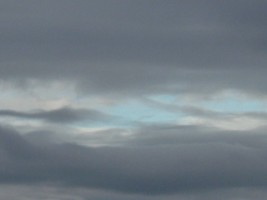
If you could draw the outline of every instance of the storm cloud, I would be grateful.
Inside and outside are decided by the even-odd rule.
[[[13,80],[28,81],[32,79],[46,82],[50,81],[67,80],[71,81],[84,91],[98,93],[130,93],[194,92],[198,91],[213,92],[220,90],[233,89],[265,93],[265,67],[266,63],[265,48],[266,22],[265,1],[258,1],[254,3],[247,1],[222,2],[204,1],[125,1],[117,0],[113,2],[97,1],[86,2],[82,1],[52,1],[40,2],[26,0],[22,5],[1,0],[2,7],[1,30],[1,77],[5,80]]]
[[[203,190],[214,188],[249,187],[266,186],[267,182],[266,159],[266,149],[263,145],[257,146],[246,145],[242,140],[248,140],[252,136],[238,134],[233,136],[235,140],[222,136],[215,140],[198,141],[199,135],[195,136],[184,134],[184,136],[192,139],[196,138],[194,142],[189,143],[183,142],[176,146],[154,147],[148,147],[144,146],[136,148],[132,147],[113,147],[90,148],[72,144],[64,144],[58,145],[52,144],[48,144],[41,146],[36,146],[30,143],[24,138],[13,131],[5,128],[1,128],[0,136],[1,138],[1,164],[0,181],[3,183],[19,183],[30,184],[37,183],[62,184],[66,186],[105,189],[119,191],[126,193],[157,194],[166,194]],[[261,135],[261,140],[267,141],[265,135]]]
[[[84,200],[89,199],[170,200],[174,199],[189,200],[216,199],[262,199],[266,196],[267,176],[267,137],[266,133],[267,111],[266,63],[267,2],[263,0],[252,1],[248,0],[223,1],[201,0],[92,0],[88,1],[54,0],[25,0],[21,2],[14,0],[0,0],[0,185],[0,199],[75,199]]]

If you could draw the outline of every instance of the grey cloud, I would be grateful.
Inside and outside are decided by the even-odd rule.
[[[60,123],[65,123],[81,121],[85,120],[94,122],[101,121],[106,121],[111,120],[111,117],[107,114],[105,114],[99,111],[94,110],[82,109],[75,109],[68,107],[61,107],[63,108],[55,109],[56,110],[43,111],[25,112],[10,110],[0,110],[0,117],[13,117],[25,119],[38,120],[44,120],[49,122]]]
[[[24,0],[22,4],[12,0],[0,0],[0,81],[21,85],[25,84],[31,88],[39,84],[44,88],[54,81],[72,84],[87,95],[115,95],[115,99],[126,98],[130,95],[145,96],[162,93],[185,93],[205,95],[229,89],[240,90],[246,93],[266,95],[266,64],[267,2],[263,0],[252,1],[248,0],[223,1],[203,0],[146,0],[92,0],[88,1],[52,0]],[[98,131],[94,133],[70,135],[71,130],[53,133],[70,127],[65,124],[87,120],[91,122],[108,122],[115,118],[96,110],[65,108],[24,112],[0,109],[0,116],[59,123],[60,127],[44,123],[41,128],[53,129],[48,132],[29,127],[33,132],[24,135],[6,128],[0,127],[0,198],[14,200],[3,187],[7,185],[15,185],[19,187],[42,187],[63,188],[61,192],[51,196],[35,194],[31,199],[77,199],[67,192],[71,186],[71,192],[92,190],[101,193],[93,195],[86,192],[79,196],[81,200],[91,197],[97,199],[178,199],[185,200],[220,199],[261,199],[266,196],[267,176],[267,145],[266,126],[250,131],[222,131],[201,126],[180,126],[169,124],[154,124],[137,128],[138,124],[132,124],[130,133],[125,135],[125,128],[116,128]],[[182,112],[190,115],[214,120],[229,117],[245,116],[266,120],[266,114],[254,112],[230,115],[192,107],[177,107],[149,101],[146,103],[171,112]],[[71,143],[61,143],[67,141],[88,144],[104,143],[105,147],[93,148]]]
[[[30,79],[44,80],[71,80],[78,84],[83,90],[102,94],[111,93],[130,94],[134,92],[142,93],[179,92],[215,91],[223,89],[239,89],[251,92],[258,92],[265,93],[265,73],[266,57],[264,56],[266,39],[265,38],[267,28],[265,23],[266,15],[265,9],[267,5],[265,1],[259,1],[251,3],[251,1],[217,2],[204,0],[200,1],[122,1],[92,1],[88,2],[80,1],[45,1],[26,1],[23,5],[13,4],[6,1],[1,1],[6,10],[1,21],[1,28],[3,36],[1,42],[1,78],[5,80]]]
[[[78,188],[96,188],[105,190],[118,191],[126,193],[147,194],[170,194],[184,192],[229,188],[242,187],[251,187],[266,186],[267,182],[266,159],[266,148],[248,146],[240,144],[229,143],[223,139],[218,142],[209,141],[201,143],[181,144],[171,147],[123,147],[113,148],[109,147],[95,148],[91,148],[70,144],[54,145],[50,144],[39,146],[29,143],[21,136],[14,132],[7,129],[1,128],[0,134],[1,140],[1,153],[5,159],[1,160],[0,181],[3,184],[22,184],[45,183],[67,186]],[[236,141],[242,140],[246,136],[238,135]]]
[[[36,186],[30,186],[10,185],[6,186],[1,186],[0,191],[0,198],[7,200],[27,200],[46,199],[48,198],[52,200],[68,200],[72,199],[83,200],[103,200],[107,199],[114,200],[152,200],[177,200],[175,199],[184,200],[202,200],[225,199],[234,200],[238,199],[251,200],[262,200],[262,196],[266,196],[266,188],[257,189],[255,188],[241,188],[227,189],[217,190],[209,192],[197,192],[190,194],[183,193],[183,194],[155,196],[151,195],[147,196],[143,195],[139,195],[116,193],[107,191],[99,190],[91,190],[91,191],[80,189],[74,189],[70,191],[66,188],[57,187],[56,189],[42,185]]]
[[[203,118],[218,119],[224,119],[236,117],[251,117],[255,119],[262,119],[266,120],[267,118],[267,113],[263,111],[251,111],[229,112],[216,111],[199,107],[189,106],[183,106],[185,107],[180,107],[180,111],[181,111],[191,116],[195,116]],[[177,110],[177,107],[176,108]]]
[[[262,127],[257,129],[251,130],[241,130],[243,131],[235,130],[221,130],[216,128],[212,128],[207,126],[195,125],[186,125],[164,124],[153,124],[151,125],[141,126],[135,133],[132,137],[125,140],[124,143],[128,145],[139,146],[162,146],[164,147],[182,145],[195,145],[214,144],[220,144],[225,143],[229,145],[235,145],[242,146],[250,148],[265,148],[267,143],[266,136],[266,127]]]
[[[26,133],[25,136],[26,139],[31,142],[40,144],[55,143],[59,144],[64,143],[75,143],[84,145],[89,146],[122,146],[125,142],[129,140],[129,136],[132,131],[128,129],[118,128],[105,128],[98,130],[79,131],[75,130],[62,129],[64,130],[53,130],[55,129],[50,130],[43,126],[43,129],[31,131]]]

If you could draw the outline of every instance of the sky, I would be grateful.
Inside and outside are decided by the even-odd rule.
[[[267,38],[267,0],[114,0],[23,0],[0,0],[0,199],[11,200],[105,200],[211,200],[216,199],[239,200],[263,200],[267,195],[267,80]]]

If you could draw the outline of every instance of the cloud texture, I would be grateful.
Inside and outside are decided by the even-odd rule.
[[[267,121],[266,66],[267,2],[263,0],[251,1],[247,0],[223,1],[201,0],[108,0],[73,1],[69,0],[25,0],[21,2],[14,0],[0,0],[0,199],[57,199],[61,200],[74,199],[82,200],[93,199],[166,200],[239,199],[265,199],[267,182],[267,145],[266,125]]]
[[[170,145],[160,147],[156,146],[146,146],[101,147],[96,149],[72,144],[64,144],[60,145],[52,144],[46,144],[42,146],[37,146],[29,142],[17,133],[9,129],[1,128],[0,134],[1,140],[1,161],[2,165],[0,175],[0,179],[2,183],[21,183],[28,184],[41,183],[60,184],[73,187],[81,187],[120,191],[125,193],[158,194],[170,194],[182,192],[188,192],[196,190],[209,190],[213,188],[252,187],[265,186],[267,177],[266,164],[266,135],[258,133],[254,138],[254,141],[249,140],[252,136],[248,134],[244,135],[236,133],[230,134],[207,135],[199,133],[199,135],[183,133],[177,137],[177,145],[174,146]],[[184,140],[179,140],[179,137],[184,138]]]

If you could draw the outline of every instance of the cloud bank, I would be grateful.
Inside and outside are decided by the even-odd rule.
[[[267,182],[266,135],[267,109],[266,66],[267,2],[263,0],[254,1],[244,0],[227,1],[197,0],[133,0],[92,0],[88,1],[54,0],[25,0],[21,3],[11,0],[0,0],[0,185],[0,199],[58,199],[62,200],[73,199],[85,200],[90,199],[168,200],[237,199],[264,199]]]
[[[124,192],[125,193],[137,193],[150,195],[163,194],[169,194],[202,190],[207,190],[219,188],[250,187],[266,186],[267,182],[266,159],[266,145],[261,144],[267,141],[266,137],[263,133],[253,137],[255,142],[250,141],[251,135],[234,134],[225,136],[221,135],[210,136],[202,135],[189,135],[184,133],[179,136],[185,140],[178,140],[178,145],[172,146],[152,146],[150,147],[142,145],[137,148],[133,146],[92,148],[71,144],[46,144],[41,146],[37,146],[31,143],[14,131],[2,127],[0,133],[1,141],[1,163],[0,180],[2,184],[12,183],[13,184],[33,184],[40,183],[59,184],[76,188],[77,187],[99,189]]]

